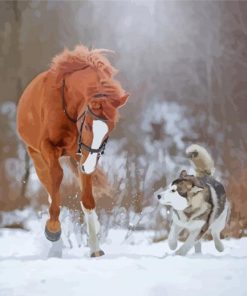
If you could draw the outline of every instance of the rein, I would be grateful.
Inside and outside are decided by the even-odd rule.
[[[79,116],[75,119],[69,115],[69,114],[66,108],[65,95],[64,91],[65,85],[65,79],[63,79],[62,90],[62,103],[63,111],[67,118],[75,124],[80,120],[82,120],[81,123],[79,131],[79,135],[78,144],[77,154],[81,155],[82,154],[81,150],[85,150],[91,153],[91,154],[96,153],[98,154],[98,158],[99,160],[100,156],[104,154],[105,147],[107,143],[109,137],[105,138],[101,145],[98,149],[95,149],[83,143],[82,138],[82,133],[86,116],[89,115],[94,119],[106,122],[109,120],[105,118],[102,118],[97,115],[91,110],[89,106],[87,106],[87,109]],[[107,94],[103,93],[98,93],[93,97],[98,98],[99,98],[107,96]]]
[[[98,154],[98,158],[102,155],[104,154],[105,147],[107,143],[109,137],[105,138],[101,145],[98,149],[94,149],[87,145],[83,143],[82,138],[82,133],[85,120],[86,116],[86,114],[90,114],[89,115],[97,120],[100,120],[105,122],[109,120],[98,117],[87,105],[87,109],[83,114],[82,121],[80,126],[79,133],[78,147],[77,154],[81,155],[81,150],[85,150],[91,153],[91,154],[96,153]]]

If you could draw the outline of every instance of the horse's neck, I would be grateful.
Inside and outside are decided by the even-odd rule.
[[[87,101],[83,93],[77,92],[73,89],[73,86],[68,85],[64,90],[64,97],[66,109],[67,113],[74,119],[76,119],[82,114],[85,109],[87,105]]]
[[[80,71],[76,71],[68,76],[65,83],[66,84],[65,91],[65,98],[66,104],[68,107],[68,112],[74,116],[80,116],[84,110],[85,110],[88,103],[88,89],[92,85],[97,85],[99,77],[98,76],[92,69],[88,68],[87,69]]]

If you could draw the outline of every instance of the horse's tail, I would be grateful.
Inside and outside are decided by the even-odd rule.
[[[77,164],[75,160],[71,157],[64,157],[62,161],[64,165],[65,164],[67,166],[74,175],[77,179],[79,175],[78,173]]]

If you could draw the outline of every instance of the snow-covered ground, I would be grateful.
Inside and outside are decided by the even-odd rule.
[[[51,248],[52,244],[45,239],[41,223],[37,222],[32,225],[31,231],[0,229],[0,296],[7,296],[45,296],[53,295],[66,296],[82,295],[89,296],[93,295],[120,296],[143,296],[147,295],[154,296],[200,295],[221,296],[247,296],[247,237],[240,240],[224,240],[225,250],[221,255],[215,250],[212,242],[204,242],[203,247],[203,255],[190,254],[185,257],[173,256],[166,242],[151,243],[152,232],[139,232],[133,233],[128,242],[123,242],[126,234],[125,230],[112,230],[102,247],[107,255],[95,259],[89,258],[89,250],[86,246],[69,248],[68,246],[62,250],[63,254],[59,259],[61,243],[57,243]],[[72,235],[71,241],[75,240]]]

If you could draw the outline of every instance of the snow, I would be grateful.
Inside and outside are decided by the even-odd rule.
[[[54,295],[65,296],[84,295],[89,296],[94,295],[143,296],[147,295],[154,296],[174,296],[187,294],[191,296],[197,295],[238,296],[247,295],[246,275],[247,271],[247,238],[224,240],[225,249],[224,253],[218,253],[215,249],[212,242],[203,242],[203,255],[196,255],[192,252],[185,257],[175,256],[169,249],[166,241],[153,244],[151,240],[153,233],[146,231],[133,233],[128,240],[124,241],[126,230],[110,230],[109,234],[102,247],[106,255],[99,258],[89,258],[89,249],[85,246],[79,247],[74,243],[71,249],[65,239],[62,257],[59,259],[62,242],[57,242],[51,250],[52,243],[46,240],[43,234],[43,224],[39,221],[34,221],[29,225],[30,231],[7,229],[0,229],[0,296]],[[70,239],[75,242],[75,237]]]

